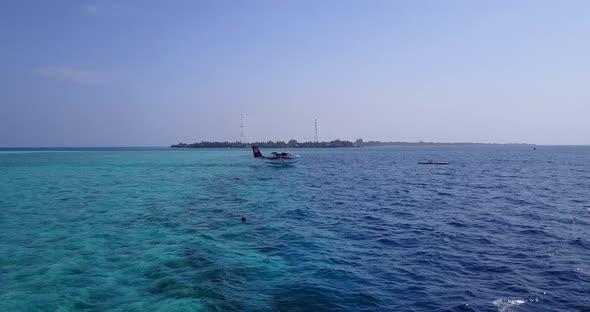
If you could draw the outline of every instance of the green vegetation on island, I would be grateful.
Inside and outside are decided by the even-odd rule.
[[[335,140],[327,142],[298,142],[293,139],[287,142],[281,141],[253,142],[249,143],[235,142],[229,142],[205,141],[198,143],[187,144],[183,143],[175,144],[170,147],[174,148],[248,148],[255,145],[261,148],[325,148],[348,147],[354,147],[354,143],[349,141]]]
[[[222,142],[216,141],[204,141],[190,144],[182,143],[171,145],[171,148],[248,148],[255,145],[261,148],[329,148],[352,147],[383,146],[389,146],[402,145],[406,146],[411,145],[502,145],[504,144],[488,143],[472,143],[468,142],[450,143],[424,142],[393,142],[371,141],[363,141],[363,139],[358,139],[354,142],[343,140],[334,140],[327,142],[313,142],[309,141],[305,142],[299,142],[294,139],[287,142],[283,141],[252,142],[248,143],[240,142],[230,142],[226,141]],[[535,144],[515,143],[507,145],[533,145]]]

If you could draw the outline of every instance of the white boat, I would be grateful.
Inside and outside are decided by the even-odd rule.
[[[429,161],[419,161],[418,164],[435,165],[449,165],[449,162],[439,161],[427,160]]]

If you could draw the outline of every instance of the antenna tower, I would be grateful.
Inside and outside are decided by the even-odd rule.
[[[244,132],[243,131],[243,114],[239,114],[241,115],[240,126],[240,143],[243,143]]]
[[[315,119],[315,141],[316,143],[320,142],[318,140],[318,134],[317,123],[317,119]]]

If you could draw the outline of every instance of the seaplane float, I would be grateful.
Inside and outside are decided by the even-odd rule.
[[[252,149],[255,159],[259,159],[263,161],[263,162],[267,164],[281,166],[290,165],[296,163],[301,157],[301,156],[293,154],[289,152],[274,152],[270,153],[274,156],[265,156],[262,154],[257,146],[252,146]]]

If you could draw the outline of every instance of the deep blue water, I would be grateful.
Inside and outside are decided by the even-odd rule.
[[[162,149],[39,151],[0,151],[0,311],[361,311],[590,311],[590,147],[582,147],[466,146],[353,148],[347,149],[306,149],[295,151],[303,156],[301,163],[284,169],[257,164],[248,150],[180,150]],[[449,166],[417,165],[417,160],[450,160]]]

